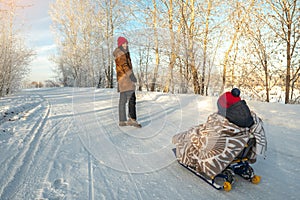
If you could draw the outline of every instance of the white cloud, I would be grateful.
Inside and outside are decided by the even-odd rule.
[[[51,44],[49,45],[36,46],[34,49],[34,50],[37,54],[39,56],[46,55],[50,56],[54,54],[55,54],[56,50],[56,45],[54,44]]]
[[[36,48],[35,50],[37,54],[34,58],[30,65],[31,73],[29,79],[32,81],[41,81],[49,79],[53,79],[55,75],[53,72],[53,70],[55,67],[55,63],[49,60],[50,56],[54,54],[55,46],[56,45],[44,45],[46,46],[41,46]]]

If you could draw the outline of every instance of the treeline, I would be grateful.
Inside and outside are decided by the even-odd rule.
[[[150,91],[161,91],[175,93],[183,93],[192,92],[196,94],[205,95],[222,92],[225,88],[240,87],[250,92],[253,97],[268,101],[270,96],[269,92],[274,86],[281,87],[285,92],[285,104],[298,97],[293,92],[299,89],[299,72],[300,68],[299,43],[300,4],[299,0],[272,1],[268,0],[259,1],[251,0],[230,0],[226,1],[218,0],[155,0],[149,1],[97,0],[57,0],[52,4],[50,12],[57,39],[59,50],[54,60],[57,64],[61,81],[66,85],[105,87],[114,88],[114,61],[112,55],[118,36],[125,36],[130,41],[129,45],[134,62],[135,72],[138,78],[139,88]]]
[[[16,24],[16,13],[18,9],[23,9],[23,7],[18,5],[15,0],[3,1],[0,0],[0,96],[8,95],[21,87],[23,81],[26,77],[29,71],[28,66],[30,62],[33,55],[32,50],[25,46],[25,40],[22,35]]]
[[[218,94],[231,87],[239,87],[249,92],[250,96],[266,101],[270,101],[270,91],[274,88],[282,88],[285,92],[285,103],[291,103],[299,98],[300,82],[300,58],[299,54],[300,24],[300,0],[286,0],[278,1],[264,0],[260,1],[250,0],[204,0],[200,1],[192,0],[154,0],[148,1],[126,0],[56,0],[51,5],[49,13],[52,19],[52,28],[56,37],[57,54],[51,59],[56,63],[59,81],[65,86],[94,87],[101,87],[114,88],[116,83],[115,77],[114,60],[112,53],[116,46],[117,36],[124,36],[128,39],[132,59],[140,90],[169,92],[174,93],[193,93],[203,95]],[[19,87],[23,79],[28,73],[28,65],[34,53],[25,45],[24,40],[15,24],[15,14],[17,9],[24,9],[16,4],[16,0],[0,0],[0,96],[7,94]]]

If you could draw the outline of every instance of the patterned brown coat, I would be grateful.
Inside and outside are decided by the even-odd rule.
[[[255,137],[256,141],[256,145],[250,150],[249,162],[252,163],[256,161],[256,154],[264,154],[266,147],[266,142],[265,133],[262,124],[262,120],[252,112],[255,123],[251,128],[241,128],[230,122],[224,117],[216,113],[210,115],[208,118],[206,123],[193,127],[187,131],[176,135],[172,137],[173,142],[176,146],[176,157],[179,162],[195,168],[198,172],[203,173],[208,177],[213,178],[224,170],[240,153],[244,148],[250,137]]]

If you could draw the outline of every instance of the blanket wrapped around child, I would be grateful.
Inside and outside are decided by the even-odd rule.
[[[211,114],[208,118],[206,123],[190,128],[188,131],[177,134],[173,136],[172,141],[176,146],[176,154],[177,160],[181,163],[195,168],[197,172],[203,173],[209,177],[213,178],[224,170],[242,151],[251,137],[255,137],[256,143],[251,149],[247,157],[249,159],[249,163],[254,163],[258,154],[264,155],[266,150],[266,139],[262,120],[253,112],[251,112],[255,123],[249,128],[241,128],[230,122],[224,117],[216,113]]]

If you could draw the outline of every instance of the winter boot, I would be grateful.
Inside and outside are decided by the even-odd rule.
[[[127,123],[124,121],[120,121],[119,124],[119,126],[127,126]]]
[[[129,118],[127,121],[127,125],[136,127],[141,128],[142,127],[141,124],[138,123],[135,119]]]

